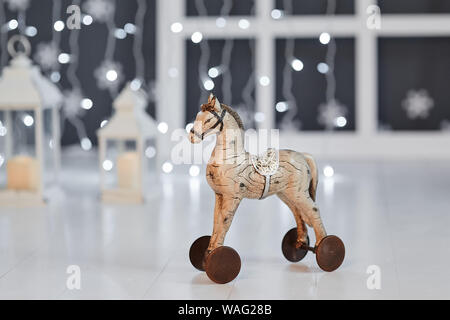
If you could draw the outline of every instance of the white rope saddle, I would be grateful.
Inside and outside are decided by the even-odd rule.
[[[277,149],[270,148],[264,153],[260,155],[251,155],[251,160],[252,164],[257,172],[265,177],[265,184],[263,192],[260,198],[261,199],[265,198],[269,190],[271,176],[277,172],[279,165],[279,153]]]

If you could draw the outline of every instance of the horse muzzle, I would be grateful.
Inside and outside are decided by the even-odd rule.
[[[193,129],[191,129],[189,135],[189,141],[194,144],[196,143],[200,143],[203,139],[203,135],[197,132]]]

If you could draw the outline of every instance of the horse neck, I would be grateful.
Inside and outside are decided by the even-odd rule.
[[[211,158],[214,162],[223,161],[240,161],[243,156],[245,159],[244,138],[244,134],[242,129],[238,127],[237,123],[234,119],[227,119],[224,122],[224,126],[221,132],[217,136],[216,144],[212,154]],[[226,118],[232,118],[231,116]]]

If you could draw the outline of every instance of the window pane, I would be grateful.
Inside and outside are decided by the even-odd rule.
[[[325,64],[327,51],[327,46],[322,44],[316,39],[296,39],[293,57],[286,53],[287,39],[280,39],[276,40],[276,104],[276,124],[279,129],[285,129],[306,130],[304,131],[329,129],[338,130],[355,130],[355,76],[354,53],[354,39],[336,38],[335,70],[335,97],[338,105],[330,103],[324,105],[327,100],[327,81],[326,69],[332,67]],[[300,69],[292,59],[298,59],[302,64],[301,71],[295,71],[294,68]],[[332,79],[330,79],[328,90],[332,89]],[[287,106],[278,103],[286,102]],[[293,99],[295,103],[289,102]],[[337,121],[337,125],[332,125]]]
[[[229,105],[238,112],[242,119],[246,128],[253,127],[254,107],[254,61],[253,55],[254,45],[254,40],[242,39],[237,40],[232,39],[228,40],[204,40],[197,44],[193,43],[190,39],[186,41],[187,48],[186,65],[186,96],[187,100],[186,113],[186,123],[193,122],[201,104],[206,103],[209,92],[213,92],[218,97],[220,102]]]
[[[434,130],[445,129],[448,125],[450,118],[450,90],[448,89],[450,64],[450,38],[440,37],[432,37],[428,38],[380,38],[378,43],[379,53],[379,115],[380,129],[407,130]]]

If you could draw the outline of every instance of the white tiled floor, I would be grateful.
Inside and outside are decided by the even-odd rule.
[[[280,247],[282,237],[295,223],[287,208],[275,197],[261,201],[247,200],[241,204],[225,243],[235,248],[242,258],[242,269],[237,279],[226,285],[213,284],[204,274],[195,270],[189,263],[188,252],[190,245],[197,237],[211,232],[214,195],[202,177],[191,178],[180,172],[165,176],[153,187],[149,201],[143,206],[121,206],[103,205],[98,202],[96,167],[95,158],[68,162],[63,175],[64,196],[40,209],[0,208],[0,298],[89,299],[103,298],[146,299],[301,299],[347,298],[368,299],[393,298],[450,298],[450,164],[446,162],[332,162],[336,172],[334,179],[322,179],[319,188],[318,201],[327,231],[340,236],[346,244],[347,255],[342,267],[334,273],[325,273],[317,267],[314,256],[310,254],[301,263],[291,264],[283,258]],[[68,265],[79,265],[81,269],[81,290],[69,290],[66,286]],[[381,267],[381,290],[368,290],[366,269],[370,264]]]

